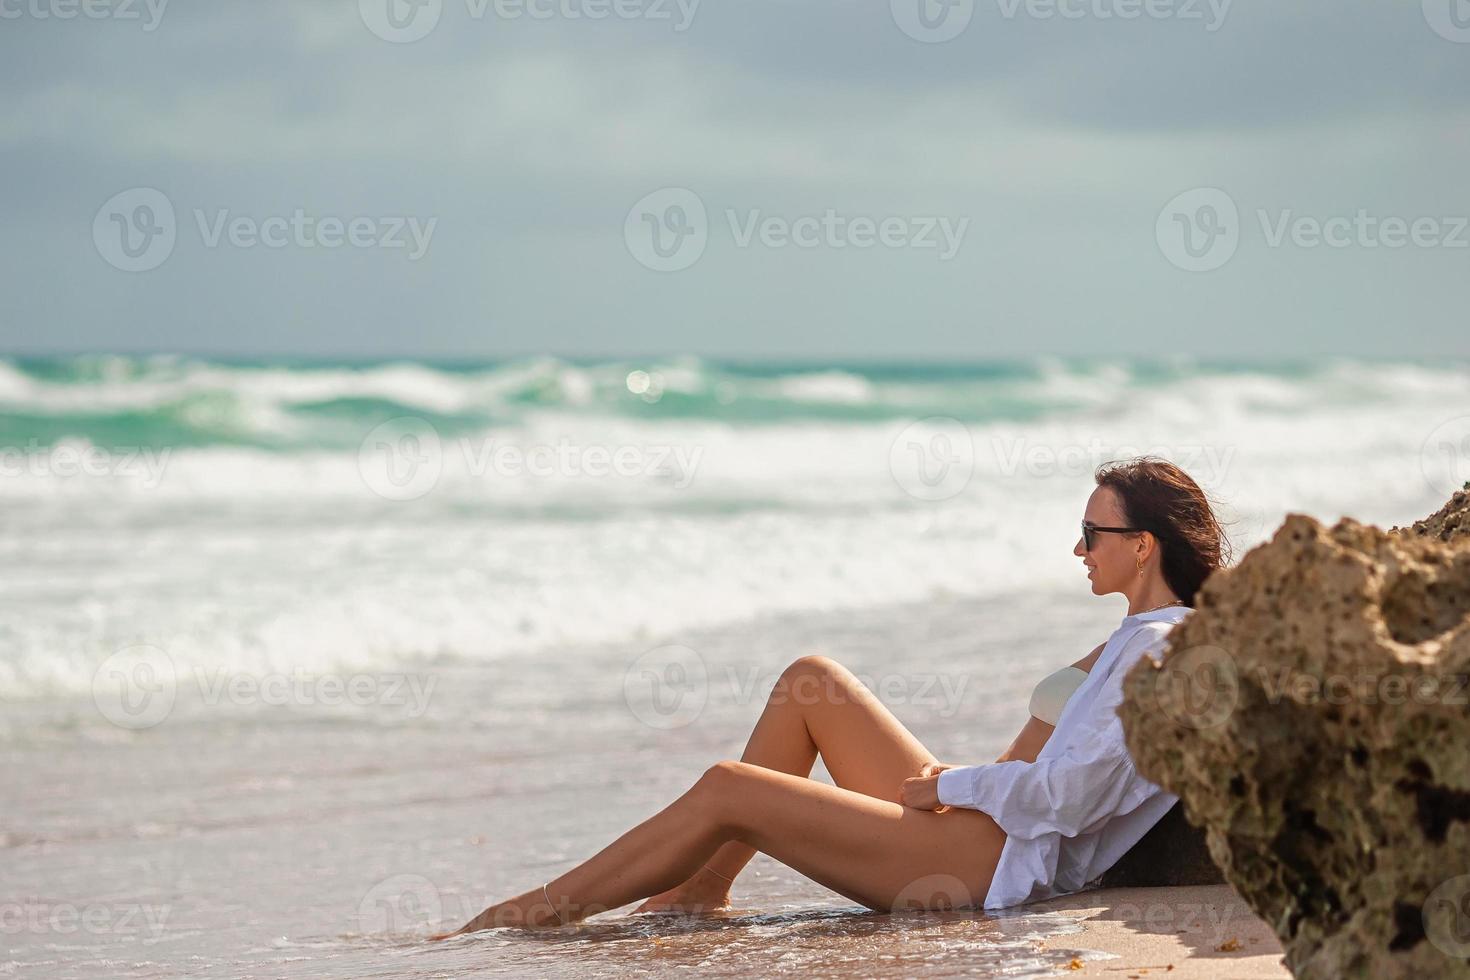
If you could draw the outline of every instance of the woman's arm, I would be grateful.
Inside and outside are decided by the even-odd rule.
[[[907,806],[944,811],[949,808],[938,803],[937,790],[938,774],[946,769],[961,768],[952,764],[936,763],[922,768],[918,776],[906,779],[901,792],[901,802]],[[1013,761],[1035,762],[1040,751],[1055,730],[1053,726],[1029,714],[1027,721],[1010,746],[995,762],[1002,763]],[[1072,665],[1089,673],[1106,644],[1099,644],[1095,649]]]
[[[995,762],[1016,761],[1035,762],[1039,753],[1055,729],[1053,726],[1033,716],[1028,716],[1026,723],[1006,751]],[[1072,665],[1089,673],[1105,645],[1100,644],[1086,656]]]
[[[1027,721],[1009,747],[995,762],[1019,761],[1034,762],[1042,748],[1055,730],[1053,726],[1033,716],[1028,716]]]
[[[935,795],[941,804],[979,810],[988,813],[1008,836],[1034,840],[1050,833],[1071,838],[1100,827],[1110,816],[1126,813],[1164,790],[1139,775],[1128,750],[1118,708],[1124,700],[1123,684],[1126,673],[1144,655],[1159,663],[1171,623],[1145,622],[1128,637],[1099,684],[1068,716],[1069,725],[1075,724],[1077,736],[1043,759],[1032,762],[1014,761],[945,770],[936,780]]]

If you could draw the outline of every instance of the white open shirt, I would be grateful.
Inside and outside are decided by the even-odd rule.
[[[938,776],[939,802],[988,813],[1008,835],[983,908],[997,909],[1080,891],[1109,869],[1163,817],[1179,798],[1139,775],[1125,745],[1122,724],[1118,715],[1124,675],[1146,652],[1159,662],[1168,631],[1191,611],[1188,607],[1173,606],[1125,617],[1109,638],[1083,684],[1070,697],[1034,764],[1019,760],[950,769]]]

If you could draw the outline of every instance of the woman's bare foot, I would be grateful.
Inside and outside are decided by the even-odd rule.
[[[602,909],[559,909],[547,903],[544,890],[537,888],[487,908],[455,932],[431,935],[430,940],[441,940],[462,934],[495,928],[516,927],[535,929],[559,926]]]
[[[676,912],[698,915],[727,910],[731,908],[729,889],[730,881],[703,867],[695,876],[679,886],[649,898],[635,910],[635,914],[647,912]]]

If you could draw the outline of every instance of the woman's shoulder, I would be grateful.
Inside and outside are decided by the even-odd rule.
[[[1170,632],[1176,624],[1168,620],[1151,620],[1134,625],[1123,640],[1116,655],[1112,656],[1112,664],[1129,667],[1144,655],[1152,656],[1156,662],[1160,660]]]
[[[1146,619],[1132,616],[1126,617],[1110,639],[1116,638],[1120,644],[1132,646],[1142,643],[1151,644],[1162,641],[1175,626],[1193,610],[1186,608],[1179,610],[1170,610],[1166,613],[1150,617]]]
[[[1107,643],[1101,643],[1096,647],[1086,656],[1072,664],[1072,666],[1085,671],[1090,672]]]

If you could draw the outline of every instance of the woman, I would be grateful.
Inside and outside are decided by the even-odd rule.
[[[783,671],[739,761],[718,761],[680,798],[582,864],[545,884],[490,907],[451,935],[499,926],[556,927],[648,897],[638,911],[708,911],[728,907],[730,884],[757,850],[870,909],[1002,907],[1082,889],[1118,860],[1178,799],[1138,776],[1126,751],[1117,712],[1123,674],[1143,653],[1158,654],[1169,629],[1187,614],[1205,577],[1222,564],[1226,541],[1205,495],[1191,478],[1166,460],[1144,457],[1099,468],[1074,554],[1083,560],[1094,595],[1124,594],[1128,614],[1109,640],[1038,686],[1030,719],[997,764],[965,767],[941,764],[852,673],[827,657],[803,656]],[[807,778],[819,753],[836,786]]]

